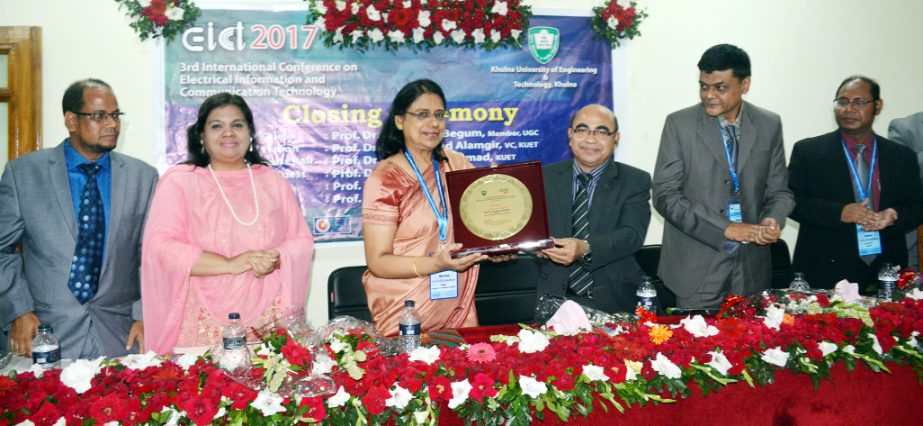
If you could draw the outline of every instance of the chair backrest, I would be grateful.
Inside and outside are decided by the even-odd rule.
[[[332,272],[328,279],[328,319],[343,315],[349,315],[364,320],[371,321],[371,314],[368,308],[365,290],[361,280],[363,274],[367,268],[363,266],[352,266],[339,268]]]
[[[635,258],[645,275],[649,276],[657,290],[658,296],[658,301],[662,310],[676,306],[675,294],[667,288],[657,274],[660,259],[661,245],[645,245],[639,251],[635,253]]]
[[[771,260],[771,287],[777,289],[788,287],[793,277],[793,273],[789,249],[786,242],[780,238],[778,241],[770,246]]]
[[[475,294],[475,302],[478,313],[479,322],[482,326],[507,324],[528,323],[533,319],[536,302],[536,295],[539,272],[538,264],[531,256],[521,255],[515,260],[499,263],[493,263],[489,261],[482,262]]]

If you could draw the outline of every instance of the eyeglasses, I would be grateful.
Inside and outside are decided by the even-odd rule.
[[[612,135],[616,132],[611,132],[605,128],[600,128],[592,129],[585,127],[576,127],[578,128],[573,128],[573,132],[576,138],[581,139],[587,138],[591,134],[598,138],[604,138]]]
[[[413,116],[418,119],[422,121],[426,121],[432,117],[439,121],[444,121],[448,118],[447,112],[443,111],[436,111],[434,114],[427,110],[415,112],[406,112],[406,114]]]
[[[125,113],[117,110],[111,113],[108,113],[104,111],[96,111],[89,113],[75,111],[71,111],[76,115],[89,117],[89,119],[96,122],[100,122],[105,121],[108,117],[117,122],[120,122],[121,116],[125,115]]]
[[[836,99],[833,101],[836,108],[845,109],[851,105],[857,108],[863,108],[872,103],[876,100],[868,100],[861,98],[855,98],[851,100],[844,97]]]

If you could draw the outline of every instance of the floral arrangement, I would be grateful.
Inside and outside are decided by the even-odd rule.
[[[591,26],[598,35],[607,39],[615,49],[625,40],[630,40],[642,34],[639,29],[640,23],[648,16],[644,9],[638,9],[636,0],[606,0],[603,6],[593,7],[593,16],[591,20]]]
[[[161,37],[172,41],[176,35],[182,33],[186,28],[191,27],[201,13],[200,9],[190,0],[114,0],[126,9],[126,13],[132,21],[130,25],[139,36],[142,41],[148,39]]]
[[[622,411],[652,402],[671,403],[699,388],[707,394],[727,385],[769,386],[780,369],[809,376],[816,384],[828,377],[831,367],[840,363],[850,371],[863,364],[874,371],[889,371],[889,365],[902,363],[923,374],[923,350],[918,339],[923,328],[923,301],[913,296],[867,308],[855,304],[849,308],[821,295],[807,302],[818,306],[814,313],[789,313],[782,307],[790,301],[768,297],[758,300],[741,298],[719,318],[688,317],[673,325],[646,321],[620,326],[614,335],[594,331],[565,337],[548,330],[524,328],[515,336],[497,337],[488,342],[453,348],[424,347],[387,357],[372,336],[358,330],[326,335],[323,344],[332,361],[320,367],[316,357],[312,369],[331,376],[335,388],[325,395],[283,395],[267,389],[253,390],[233,380],[206,358],[161,359],[152,355],[132,355],[118,362],[106,360],[79,360],[60,370],[33,370],[0,379],[0,423],[16,424],[27,420],[36,424],[106,422],[165,424],[189,423],[272,424],[315,421],[330,424],[435,424],[442,415],[458,416],[468,422],[521,425],[553,415],[562,421],[592,412],[594,406]],[[871,324],[846,314],[848,310],[865,311]],[[305,357],[296,355],[290,364],[307,366]]]
[[[522,4],[521,0],[306,0],[310,5],[306,23],[317,25],[325,45],[343,48],[353,48],[364,51],[375,45],[390,50],[395,50],[402,47],[418,50],[439,46],[479,47],[489,50],[500,48],[521,46],[520,36],[528,24],[532,9]]]
[[[309,350],[292,338],[285,329],[279,329],[271,333],[268,337],[264,338],[262,343],[256,352],[256,356],[253,360],[253,376],[260,377],[265,384],[267,389],[272,392],[278,392],[286,382],[296,381],[311,374],[313,363],[313,357]]]

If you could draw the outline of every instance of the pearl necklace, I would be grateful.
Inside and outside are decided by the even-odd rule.
[[[254,218],[249,222],[244,222],[239,218],[224,191],[210,163],[208,169],[217,187],[222,198],[229,209],[234,219],[240,224],[244,226],[250,226],[256,223],[260,214],[260,210],[255,183],[252,172],[251,167],[249,163],[245,163],[246,165],[251,185],[256,212]]]

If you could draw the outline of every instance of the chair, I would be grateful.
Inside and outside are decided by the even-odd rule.
[[[676,306],[675,294],[667,288],[657,274],[660,259],[661,245],[644,245],[635,255],[635,259],[641,267],[645,275],[651,278],[652,282],[657,290],[658,296],[658,301],[662,310]]]
[[[793,274],[790,253],[787,244],[784,240],[780,239],[770,246],[771,260],[771,288],[778,289],[788,288],[789,285],[793,278]]]
[[[475,304],[478,312],[479,322],[482,326],[523,323],[528,323],[532,321],[536,304],[536,296],[539,273],[538,265],[530,255],[520,255],[516,260],[499,263],[494,263],[487,261],[481,263],[477,287],[475,294]]]
[[[328,319],[343,315],[348,315],[371,322],[371,314],[368,308],[366,294],[361,278],[367,267],[363,266],[352,266],[339,268],[332,272],[328,279]]]

